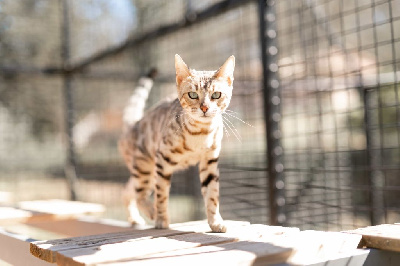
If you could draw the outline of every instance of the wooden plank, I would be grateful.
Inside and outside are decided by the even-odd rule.
[[[293,248],[287,248],[274,245],[270,243],[260,242],[255,242],[241,241],[235,243],[220,245],[220,247],[224,248],[228,254],[224,254],[216,255],[214,259],[221,256],[226,257],[232,256],[231,262],[236,264],[241,265],[250,261],[251,265],[266,265],[280,263],[286,261],[290,257],[293,252]],[[247,258],[243,258],[238,261],[236,255],[243,254]]]
[[[301,232],[304,238],[304,239],[308,239],[319,240],[321,244],[319,251],[320,254],[325,253],[335,253],[348,252],[346,251],[357,249],[358,246],[361,240],[361,236],[357,235],[350,235],[345,233],[339,232],[328,232],[308,230]]]
[[[228,233],[223,235],[234,237],[241,241],[246,240],[259,241],[282,247],[291,248],[294,250],[290,261],[291,263],[300,264],[313,263],[317,261],[325,260],[325,261],[333,255],[344,252],[348,252],[356,249],[360,241],[361,236],[335,232],[306,231],[300,232],[299,228],[288,228],[276,226],[256,225],[251,225],[246,227],[238,228],[239,230],[231,233],[232,235]]]
[[[189,233],[181,231],[168,229],[163,230],[155,229],[137,230],[133,229],[130,231],[87,236],[54,240],[31,242],[30,249],[31,254],[43,260],[50,262],[56,262],[56,253],[64,250],[79,249],[85,247],[95,247],[106,244],[118,243],[119,242],[159,237]]]
[[[305,263],[295,264],[287,262],[285,263],[281,263],[275,266],[292,266],[296,265],[323,266],[328,266],[326,265],[333,266],[367,266],[363,263],[365,263],[370,254],[370,250],[366,249],[356,249],[351,251],[343,253],[332,254],[331,258],[326,258],[310,263]],[[386,264],[374,264],[368,266],[374,266],[381,265],[390,266]]]
[[[18,222],[22,223],[37,222],[51,220],[74,218],[86,214],[95,214],[104,212],[104,208],[102,205],[98,204],[60,200],[44,200],[40,201],[28,201],[20,202],[17,207],[3,206],[0,207],[0,225],[9,225]]]
[[[293,255],[291,257],[288,262],[295,264],[302,264],[300,265],[316,263],[319,261],[326,260],[335,255],[342,252],[346,252],[356,249],[361,239],[361,236],[337,232],[328,232],[307,230],[309,231],[302,231],[298,234],[279,237],[272,239],[270,239],[271,243],[284,247],[290,247],[294,249]]]
[[[35,256],[49,262],[56,262],[56,253],[59,251],[85,247],[92,247],[135,239],[142,239],[176,235],[194,232],[195,229],[197,232],[210,231],[207,221],[196,221],[191,222],[171,225],[171,229],[167,230],[151,229],[144,230],[128,229],[121,229],[119,232],[107,234],[95,235],[72,238],[57,240],[35,242],[31,244],[31,253]],[[226,221],[231,228],[237,226],[250,224],[248,222]]]
[[[131,239],[166,236],[191,232],[191,229],[197,229],[206,231],[210,229],[206,221],[193,221],[191,222],[170,225],[171,229],[176,228],[176,230],[159,230],[155,229],[143,230],[136,230],[136,228],[118,230],[118,232],[104,235],[92,235],[88,236],[48,241],[40,241],[31,244],[31,253],[35,256],[49,262],[55,262],[57,251],[77,248],[81,248],[83,244],[91,247],[98,245],[114,243],[119,241],[123,241]],[[226,221],[231,225],[235,225],[242,224],[242,222],[230,221]],[[49,224],[43,224],[48,230],[52,226]],[[71,228],[70,234],[74,233]],[[40,227],[40,224],[35,224]],[[79,224],[83,226],[83,223]],[[54,229],[58,231],[55,227]]]
[[[61,234],[46,230],[38,228],[28,225],[24,223],[15,223],[15,224],[3,226],[2,228],[7,231],[16,234],[28,236],[36,241],[43,240],[57,239],[69,237],[68,235]]]
[[[104,205],[99,204],[82,202],[78,201],[71,201],[55,199],[50,200],[25,201],[18,203],[18,207],[21,209],[35,212],[51,214],[56,217],[75,217],[80,215],[101,213],[105,211]]]
[[[52,220],[68,218],[72,216],[72,215],[68,217],[63,217],[57,216],[53,214],[47,213],[43,213],[31,211],[24,210],[16,208],[10,207],[0,207],[0,226],[4,226],[11,225],[17,223],[23,223],[36,222]]]
[[[299,228],[293,228],[277,226],[272,226],[257,224],[253,224],[246,226],[239,226],[235,227],[223,234],[222,236],[235,238],[239,241],[250,240],[260,240],[264,241],[273,236],[279,236],[295,234],[300,232]],[[213,235],[221,235],[221,233],[207,233]]]
[[[12,265],[19,265],[42,266],[51,265],[46,262],[34,257],[28,252],[29,248],[29,243],[28,241],[32,240],[30,238],[15,234],[0,229],[0,248],[0,260],[4,261]]]
[[[112,224],[108,223],[102,219],[67,219],[63,220],[58,220],[36,221],[32,221],[25,224],[41,229],[65,235],[65,237],[75,237],[92,235],[109,233],[113,233],[127,231],[132,231],[133,228],[129,225],[124,223],[120,224]]]
[[[243,226],[247,223],[229,221],[228,224],[233,226],[236,225],[235,230],[230,230],[229,233],[195,233],[170,236],[166,238],[150,239],[144,239],[129,244],[130,240],[110,245],[109,244],[84,248],[62,251],[58,251],[56,259],[57,263],[72,265],[83,265],[103,263],[114,261],[128,260],[152,254],[190,248],[207,245],[213,245],[228,242],[234,242],[240,240],[254,240],[271,235],[282,235],[283,232],[298,232],[299,228],[287,228],[274,226],[254,225]],[[204,230],[203,223],[191,223],[185,225],[173,226],[177,229],[182,228],[186,229],[189,228],[196,229],[191,226],[196,226]],[[133,250],[128,252],[126,250]]]
[[[190,232],[194,232],[193,229],[198,229],[198,231],[209,231],[210,229],[206,221],[194,221],[190,222],[171,225],[172,230],[156,230],[158,229],[140,230],[133,229],[127,230],[121,229],[120,232],[102,235],[97,235],[80,237],[57,240],[36,242],[31,244],[31,253],[35,256],[49,262],[55,262],[56,258],[56,252],[58,251],[77,248],[82,248],[82,246],[91,247],[98,246],[104,244],[109,244],[132,239],[166,236],[177,234],[181,234]],[[248,222],[226,221],[231,225],[248,224]]]
[[[6,207],[2,206],[4,207],[0,207],[0,225],[2,225],[13,224],[13,223],[26,221],[35,215],[34,214],[34,213],[30,211],[23,210],[11,207]]]
[[[317,262],[312,264],[314,266],[338,265],[343,266],[363,266],[370,252],[370,250],[360,249],[355,249],[346,252],[334,254]],[[383,264],[377,264],[374,266],[379,265],[385,265]]]
[[[211,230],[206,220],[201,220],[203,221],[194,221],[176,224],[172,224],[169,228],[182,231],[197,232],[211,232]],[[234,230],[238,227],[246,226],[250,225],[250,223],[246,221],[239,221],[225,220],[224,223],[225,223],[227,227],[227,231]]]
[[[47,261],[71,265],[107,264],[112,263],[124,264],[128,262],[143,263],[160,263],[161,257],[156,256],[164,256],[161,263],[188,263],[188,256],[196,262],[201,261],[210,263],[209,259],[220,259],[224,256],[240,256],[241,259],[232,261],[232,263],[242,262],[246,264],[269,263],[279,261],[288,254],[292,254],[289,262],[302,264],[320,261],[334,255],[356,248],[361,238],[361,235],[333,232],[304,231],[300,233],[298,228],[288,228],[276,226],[256,225],[250,225],[246,222],[227,221],[228,227],[228,233],[192,233],[196,232],[209,232],[210,228],[205,220],[186,223],[171,225],[175,230],[159,230],[155,229],[139,230],[129,230],[125,232],[121,232],[49,241],[44,241],[32,243],[31,248],[32,254]],[[219,249],[221,243],[234,242],[241,243],[239,248],[227,249],[226,247]],[[257,247],[265,249],[266,254],[258,256]],[[199,258],[201,250],[207,251],[207,256]],[[282,250],[268,251],[268,247],[278,247]],[[244,250],[246,246],[255,248],[255,250]],[[258,243],[255,247],[247,243]],[[212,247],[206,245],[218,245]]]
[[[382,266],[380,265],[389,266],[399,266],[400,264],[400,253],[398,252],[384,250],[374,249],[366,249],[370,251],[369,255],[366,260],[363,266]]]
[[[285,262],[290,256],[292,252],[292,249],[279,247],[269,243],[259,242],[242,241],[232,243],[209,246],[205,246],[155,254],[143,257],[137,257],[132,260],[127,260],[115,261],[107,263],[100,263],[96,265],[138,265],[142,266],[147,265],[215,265],[217,261],[223,265],[267,265]]]
[[[164,252],[185,249],[192,248],[204,245],[212,245],[235,241],[235,239],[221,236],[211,235],[200,233],[189,233],[191,234],[178,235],[167,237],[162,237],[154,239],[145,239],[137,241],[127,241],[120,243],[111,244],[87,248],[76,249],[57,252],[57,263],[63,265],[91,265],[101,263],[108,263],[116,261],[120,261],[131,260],[138,256],[142,256]]]
[[[353,230],[345,231],[347,233],[353,234],[362,235],[362,243],[365,247],[374,248],[391,251],[395,251],[400,252],[400,226],[395,224],[396,225],[390,224],[385,224],[381,225],[373,226]]]

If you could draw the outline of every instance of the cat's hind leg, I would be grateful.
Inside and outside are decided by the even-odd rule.
[[[145,222],[140,213],[146,216],[153,221],[154,217],[154,208],[153,204],[150,200],[150,195],[154,187],[154,164],[150,161],[145,160],[141,158],[134,161],[136,162],[131,169],[131,176],[128,182],[125,187],[123,194],[124,201],[126,206],[128,210],[129,220],[132,224],[144,224]]]
[[[156,174],[155,197],[155,211],[156,209],[155,218],[155,227],[159,229],[164,229],[169,227],[170,217],[169,219],[168,207],[169,195],[171,184],[171,178],[173,171],[173,166],[177,165],[177,162],[173,161],[170,156],[159,151],[156,158]]]
[[[137,204],[135,190],[135,184],[134,177],[131,176],[128,182],[125,187],[125,188],[123,192],[123,200],[128,212],[128,219],[131,224],[140,224],[142,225],[147,224],[146,223],[142,216],[140,215]]]

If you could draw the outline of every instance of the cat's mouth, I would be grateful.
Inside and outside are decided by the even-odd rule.
[[[193,119],[198,120],[204,122],[210,122],[210,120],[214,119],[214,118],[217,114],[217,112],[212,112],[214,111],[209,110],[206,112],[200,111],[199,109],[195,110],[191,109],[193,110],[190,113],[190,115]]]
[[[203,113],[199,116],[205,119],[213,119],[211,118],[215,117],[215,113],[208,112],[204,113]]]
[[[198,121],[208,122],[213,119],[214,115],[210,113],[196,113],[196,114],[192,116],[195,119],[200,120]]]

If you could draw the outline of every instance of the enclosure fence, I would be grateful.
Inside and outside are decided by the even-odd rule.
[[[224,218],[316,229],[339,230],[374,224],[395,222],[400,216],[400,98],[399,94],[400,62],[400,0],[302,0],[298,1],[284,0],[209,0],[205,1],[183,0],[121,0],[117,1],[61,0],[22,1],[0,0],[0,203],[46,198],[64,198],[102,203],[108,208],[104,216],[120,219],[126,218],[120,198],[121,191],[129,175],[118,153],[117,143],[122,127],[122,111],[140,76],[155,66],[159,72],[149,99],[148,107],[175,93],[174,55],[178,52],[191,68],[216,70],[232,53],[236,58],[234,91],[220,159],[221,177],[221,211]],[[170,207],[173,222],[205,218],[197,169],[193,167],[173,176]]]

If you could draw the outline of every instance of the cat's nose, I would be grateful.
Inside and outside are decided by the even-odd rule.
[[[206,113],[208,110],[209,109],[206,105],[202,104],[201,103],[200,108],[203,112],[204,113]]]

